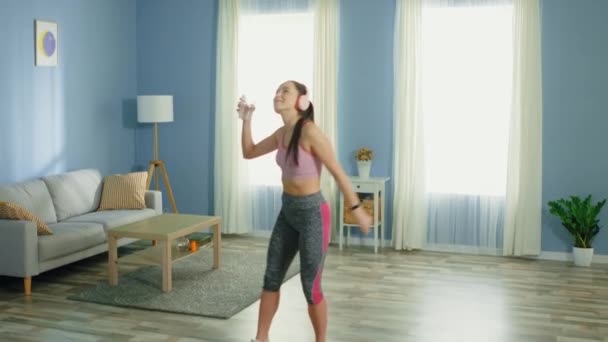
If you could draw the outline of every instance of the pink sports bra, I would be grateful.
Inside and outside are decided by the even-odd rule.
[[[320,177],[322,165],[321,161],[310,152],[298,144],[298,165],[296,165],[292,154],[286,161],[287,150],[287,146],[284,145],[284,135],[281,135],[277,153],[276,156],[276,162],[281,167],[284,180],[285,179],[303,179]]]

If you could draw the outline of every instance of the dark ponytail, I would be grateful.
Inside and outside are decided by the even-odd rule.
[[[294,128],[287,150],[286,159],[292,154],[295,164],[298,165],[298,150],[299,141],[304,123],[309,120],[314,122],[314,107],[311,101],[308,107],[305,111],[299,111],[300,117]],[[306,86],[300,83],[295,81],[290,81],[294,84],[299,95],[307,95],[308,93]]]

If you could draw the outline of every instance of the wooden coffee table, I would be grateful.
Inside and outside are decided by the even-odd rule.
[[[108,230],[109,256],[109,281],[111,285],[118,285],[118,262],[143,265],[162,264],[162,290],[169,293],[172,289],[172,262],[179,259],[197,252],[190,251],[188,247],[179,250],[173,242],[180,237],[209,228],[213,229],[213,240],[214,258],[213,265],[216,269],[220,267],[221,237],[221,217],[183,214],[164,214],[130,224],[114,228]],[[131,238],[160,241],[161,243],[157,245],[118,259],[117,252],[117,240],[121,238]]]

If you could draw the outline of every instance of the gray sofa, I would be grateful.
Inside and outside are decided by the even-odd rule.
[[[157,191],[147,191],[145,197],[147,208],[138,210],[124,210],[96,211],[99,206],[102,188],[103,179],[99,171],[91,169],[84,169],[20,183],[0,185],[0,201],[13,202],[27,209],[46,223],[54,234],[38,236],[35,223],[30,221],[4,220],[0,219],[0,275],[24,278],[25,295],[31,295],[31,277],[52,269],[107,251],[108,247],[106,231],[111,228],[145,219],[162,213],[162,200],[161,193]],[[133,242],[133,239],[123,239],[118,242],[119,246]]]

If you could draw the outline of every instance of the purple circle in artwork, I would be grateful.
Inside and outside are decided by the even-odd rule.
[[[56,41],[54,35],[50,32],[46,32],[45,36],[43,38],[43,47],[45,54],[49,57],[53,55],[56,49]]]

